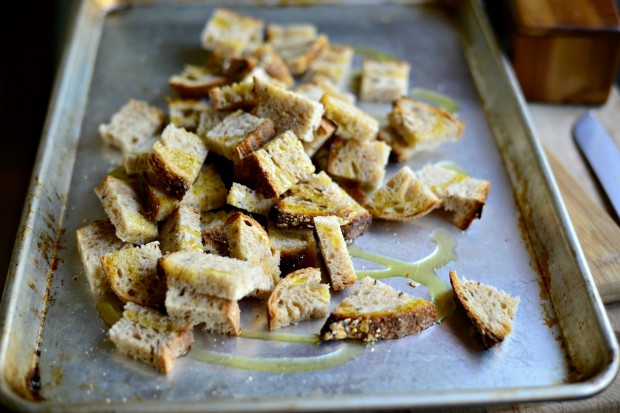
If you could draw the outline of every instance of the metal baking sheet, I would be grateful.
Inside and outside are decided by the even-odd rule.
[[[466,127],[462,140],[416,156],[407,163],[415,170],[430,162],[452,161],[474,176],[491,181],[491,190],[482,218],[462,232],[437,213],[409,223],[376,223],[356,243],[362,250],[414,262],[434,252],[433,232],[439,230],[456,242],[456,258],[436,270],[436,275],[447,283],[449,270],[495,286],[521,298],[512,334],[497,347],[484,351],[463,314],[457,311],[448,320],[417,335],[355,348],[352,360],[316,371],[318,356],[342,350],[344,344],[310,345],[211,336],[196,330],[196,341],[189,355],[180,359],[170,375],[162,375],[115,352],[90,291],[75,246],[75,230],[105,214],[92,190],[119,161],[119,154],[103,145],[96,128],[130,98],[144,99],[163,108],[170,92],[166,80],[186,63],[201,63],[205,53],[199,47],[199,33],[214,7],[212,3],[150,1],[123,2],[86,0],[82,4],[54,93],[1,307],[0,396],[5,407],[21,411],[267,411],[450,406],[587,397],[607,387],[618,369],[618,347],[540,147],[532,131],[519,90],[501,58],[479,4],[473,0],[458,2],[455,9],[403,4],[348,4],[278,7],[265,3],[234,7],[240,11],[275,23],[312,22],[334,42],[388,53],[412,63],[410,86],[439,91],[457,100]],[[255,359],[285,357],[287,364],[308,356],[310,372],[268,372],[216,365],[202,360],[208,350]],[[245,302],[243,325],[248,330],[266,329],[261,302]],[[398,278],[386,282],[413,295],[429,298],[425,287],[412,288],[406,279]],[[317,333],[323,319],[282,330],[289,333]],[[361,105],[379,118],[388,111],[380,105]],[[370,268],[372,264],[356,260],[356,269]],[[347,293],[334,295],[333,306]],[[354,64],[359,68],[361,56],[357,55]],[[388,177],[399,167],[392,165]]]

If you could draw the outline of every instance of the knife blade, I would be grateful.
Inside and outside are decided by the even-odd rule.
[[[573,136],[583,155],[584,155],[605,191],[619,218],[620,218],[620,152],[614,143],[590,109],[585,114],[580,117],[573,127]]]

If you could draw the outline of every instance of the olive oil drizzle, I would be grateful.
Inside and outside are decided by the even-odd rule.
[[[302,344],[317,344],[321,341],[318,334],[306,334],[284,333],[278,333],[254,330],[241,330],[239,337],[243,338],[252,339],[266,340]]]
[[[302,357],[268,357],[264,358],[250,357],[234,355],[207,350],[192,350],[189,355],[194,359],[212,364],[228,367],[241,369],[283,374],[288,373],[298,373],[328,369],[340,366],[358,357],[364,353],[365,349],[365,345],[357,343],[342,342],[335,351],[322,355]]]
[[[456,252],[456,239],[447,231],[438,229],[431,234],[430,239],[436,244],[436,248],[430,255],[415,262],[408,262],[368,252],[363,250],[354,244],[347,246],[350,256],[373,262],[384,266],[387,268],[372,270],[356,270],[357,279],[368,277],[376,279],[382,279],[396,277],[405,277],[424,285],[429,290],[437,312],[437,321],[441,322],[450,316],[455,307],[452,292],[450,285],[436,275],[435,270],[457,259]]]

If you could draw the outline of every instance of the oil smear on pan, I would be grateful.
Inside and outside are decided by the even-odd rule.
[[[331,369],[347,363],[364,354],[366,348],[365,344],[345,341],[337,343],[327,343],[321,342],[318,334],[278,333],[254,330],[242,330],[238,339],[253,339],[284,342],[296,345],[312,345],[322,347],[331,351],[319,355],[299,357],[247,357],[205,349],[193,348],[189,355],[192,359],[212,364],[241,369],[283,374]],[[364,251],[353,244],[348,247],[350,256],[381,264],[387,268],[374,270],[356,270],[358,279],[369,277],[377,279],[404,277],[423,285],[428,289],[437,311],[437,321],[442,322],[451,315],[455,307],[450,285],[436,275],[435,270],[444,266],[450,262],[456,260],[456,240],[447,230],[435,230],[428,238],[437,245],[433,252],[427,256],[414,262],[408,262]],[[105,301],[96,304],[100,318],[110,327],[120,318],[120,311],[109,302]]]

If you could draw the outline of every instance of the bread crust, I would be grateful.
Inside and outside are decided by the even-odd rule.
[[[370,342],[382,339],[394,339],[417,333],[435,324],[437,316],[434,304],[429,301],[411,297],[388,286],[379,281],[364,277],[354,292],[337,307],[333,310],[323,326],[320,333],[321,339],[325,341],[349,338]],[[370,309],[359,308],[361,303],[353,304],[353,298],[370,294],[379,296],[378,300],[384,301],[383,308],[378,309],[375,305]],[[400,300],[399,305],[395,306],[393,301]]]

